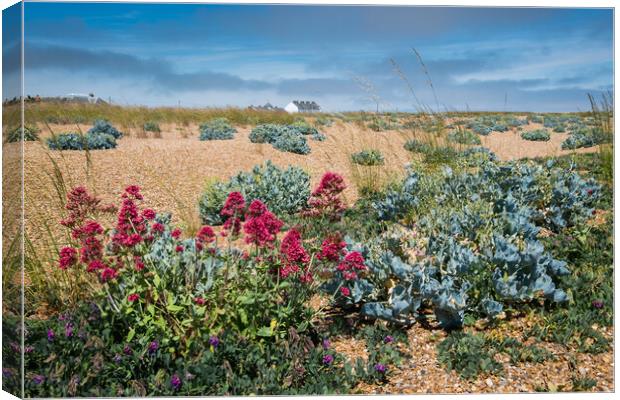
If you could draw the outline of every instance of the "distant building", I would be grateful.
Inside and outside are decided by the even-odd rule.
[[[290,103],[283,109],[289,113],[299,113],[297,112],[306,113],[319,112],[321,109],[319,105],[314,101],[303,101],[295,100]]]
[[[71,93],[64,96],[61,96],[60,99],[62,101],[79,103],[100,104],[107,104],[104,100],[96,96],[92,93],[88,94],[89,95],[83,94],[79,94]]]
[[[265,105],[261,106],[256,106],[252,105],[247,108],[253,110],[266,111],[283,111],[285,110],[279,107],[275,106],[268,102]]]

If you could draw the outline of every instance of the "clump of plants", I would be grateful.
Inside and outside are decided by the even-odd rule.
[[[269,143],[279,150],[299,154],[309,154],[311,150],[304,135],[296,128],[289,125],[267,124],[263,124],[255,127],[251,132],[249,136],[251,142],[256,143]]]
[[[290,127],[296,130],[303,135],[315,135],[319,133],[317,129],[304,120],[300,120],[302,121],[295,121],[292,125],[291,123]]]
[[[148,121],[144,123],[143,127],[144,131],[149,132],[151,132],[160,133],[161,131],[160,127],[158,123],[154,121]]]
[[[22,136],[22,127],[18,126],[14,128],[9,130],[6,139],[7,143],[19,142],[23,139],[23,141],[37,141],[39,138],[38,133],[40,132],[39,128],[34,125],[25,124],[23,128],[23,138]]]
[[[222,224],[224,220],[220,213],[229,192],[240,192],[249,201],[259,199],[264,203],[277,215],[282,217],[296,213],[304,208],[310,196],[310,177],[306,172],[296,166],[290,166],[284,169],[278,167],[268,160],[262,165],[255,166],[252,171],[239,173],[226,182],[216,182],[208,185],[200,199],[199,204],[200,216],[204,223],[215,224]]]
[[[47,139],[48,147],[52,150],[103,150],[116,148],[117,144],[115,137],[111,135],[103,133],[92,133],[90,132],[85,135],[80,133],[71,132],[55,135]]]
[[[456,143],[468,145],[480,145],[481,141],[479,137],[470,130],[459,129],[453,131],[448,134],[448,140]]]
[[[260,200],[249,201],[239,192],[228,193],[220,214],[226,221],[219,235],[207,224],[193,237],[187,237],[171,223],[171,216],[144,207],[140,187],[128,186],[122,193],[120,206],[104,206],[83,187],[76,187],[67,195],[66,216],[60,223],[70,231],[70,239],[59,251],[57,266],[72,284],[81,286],[85,302],[46,321],[29,321],[25,341],[28,351],[25,388],[27,395],[47,396],[112,395],[156,395],[343,393],[367,377],[368,372],[351,364],[328,344],[314,325],[316,312],[308,307],[309,300],[316,292],[325,274],[335,274],[332,252],[316,247],[294,228],[282,233],[284,223]],[[359,267],[364,263],[355,252],[344,251],[342,259]],[[374,372],[378,377],[390,367],[388,356],[378,359]],[[315,191],[316,199],[336,181],[328,176]],[[113,227],[100,223],[101,213],[117,214]],[[17,318],[14,324],[4,324],[3,329],[18,329]],[[242,241],[248,246],[242,250],[235,246],[235,241]],[[20,345],[9,340],[2,343],[7,347]],[[322,210],[320,201],[310,206]],[[16,379],[11,382],[16,390],[20,382]],[[18,371],[6,370],[5,378]]]
[[[355,153],[351,155],[351,161],[356,164],[367,166],[371,166],[382,165],[384,164],[384,157],[378,150],[374,149],[367,150],[363,150],[359,152]]]
[[[115,128],[110,122],[106,120],[99,119],[94,122],[93,127],[87,131],[88,134],[106,134],[111,136],[115,139],[118,139],[122,137],[122,132]]]
[[[226,118],[217,118],[209,121],[201,125],[200,126],[200,132],[199,139],[203,141],[210,140],[228,140],[233,139],[235,134],[237,131],[229,122]]]
[[[550,136],[549,132],[545,129],[535,129],[537,130],[528,131],[524,131],[521,133],[521,137],[525,140],[532,141],[548,141],[550,140]]]
[[[425,153],[429,152],[432,148],[432,147],[429,143],[423,142],[420,141],[415,139],[412,139],[405,142],[404,146],[403,146],[405,150],[412,152],[421,153]]]

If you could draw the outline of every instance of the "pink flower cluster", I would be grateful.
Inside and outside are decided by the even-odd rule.
[[[319,184],[312,193],[308,203],[309,209],[304,211],[304,215],[312,217],[326,217],[333,221],[339,220],[342,216],[342,214],[346,208],[340,196],[346,187],[344,180],[341,175],[331,172],[326,172],[323,176]]]
[[[301,282],[308,283],[312,282],[313,278],[309,268],[310,257],[303,246],[301,235],[298,230],[293,228],[294,229],[289,230],[282,240],[280,248],[280,254],[283,266],[280,270],[280,277],[285,278],[298,273],[301,271],[299,278]]]
[[[267,210],[267,207],[259,200],[254,200],[250,205],[246,214],[246,221],[243,226],[246,243],[255,245],[259,247],[267,247],[271,248],[277,237],[277,234],[283,226],[283,222],[278,219],[274,214]]]
[[[121,247],[133,247],[143,240],[142,234],[146,232],[146,223],[147,218],[140,214],[136,201],[144,199],[138,186],[132,185],[127,187],[122,195],[123,201],[121,209],[119,210],[115,232],[112,238],[114,245]],[[150,211],[146,214],[150,216]]]
[[[346,246],[345,242],[341,240],[339,235],[330,235],[322,242],[321,251],[317,255],[318,260],[335,261],[333,262],[339,261],[340,257],[347,252],[344,250]]]
[[[234,236],[239,234],[241,227],[241,218],[243,215],[245,207],[245,200],[240,192],[231,192],[228,196],[223,208],[220,213],[221,216],[226,218],[223,228],[227,231],[231,231]]]

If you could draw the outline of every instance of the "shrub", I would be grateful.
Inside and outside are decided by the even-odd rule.
[[[351,157],[352,162],[361,165],[367,166],[384,165],[384,157],[379,151],[374,149],[369,150],[363,150],[357,153],[352,154]]]
[[[300,154],[309,154],[311,150],[307,143],[306,139],[299,129],[291,125],[264,124],[256,127],[250,132],[250,141],[254,143],[270,143],[278,150]]]
[[[525,131],[521,133],[521,137],[525,140],[534,141],[549,141],[550,139],[550,135],[548,131],[544,129],[536,129],[538,130],[529,131]]]
[[[405,150],[412,152],[425,153],[429,152],[430,151],[432,147],[429,143],[421,142],[415,139],[411,139],[411,140],[406,141],[404,145]]]
[[[470,145],[477,145],[481,144],[480,138],[475,134],[468,130],[458,130],[448,133],[448,140],[456,143]]]
[[[35,125],[31,125],[25,124],[23,131],[23,141],[36,141],[39,139],[38,134],[40,131]],[[22,138],[22,134],[21,125],[9,130],[6,140],[7,143],[19,142]]]
[[[276,139],[278,137],[289,129],[286,125],[270,124],[263,124],[257,126],[253,128],[249,136],[251,143],[273,143]]]
[[[115,139],[119,139],[123,134],[119,131],[106,120],[99,119],[94,122],[94,126],[86,133],[92,134],[90,133],[101,133],[111,135]]]
[[[284,216],[296,213],[305,207],[310,195],[310,178],[308,174],[298,167],[290,166],[285,169],[278,168],[269,159],[265,164],[255,166],[251,172],[242,172],[230,178],[229,182],[220,182],[209,185],[201,197],[199,203],[200,216],[204,223],[219,224],[223,223],[220,213],[228,193],[238,191],[249,201],[259,199],[277,215]]]
[[[314,135],[319,133],[317,129],[305,121],[297,121],[290,125],[291,128],[295,129],[300,133],[303,135]]]
[[[299,133],[291,129],[290,129],[278,136],[273,143],[273,147],[277,149],[285,152],[289,152],[302,155],[309,154],[311,150],[307,143],[307,139]]]
[[[226,118],[217,118],[209,121],[201,125],[200,126],[200,134],[199,139],[203,141],[208,140],[229,140],[234,138],[234,135],[237,131],[228,121]]]
[[[311,136],[312,140],[318,141],[322,141],[326,140],[326,136],[324,134],[320,133],[316,133]]]
[[[143,126],[144,131],[150,132],[154,132],[158,133],[161,132],[160,127],[158,123],[153,121],[147,121]]]
[[[590,135],[583,133],[580,132],[572,134],[562,142],[561,147],[563,149],[572,149],[593,147],[597,144],[594,138]]]
[[[116,148],[117,144],[115,138],[110,135],[102,133],[90,133],[83,135],[78,133],[70,132],[59,134],[47,139],[48,147],[53,150],[99,150]]]

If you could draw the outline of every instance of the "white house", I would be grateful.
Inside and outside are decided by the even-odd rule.
[[[297,113],[299,112],[299,108],[292,102],[288,104],[284,108],[286,112],[291,113]]]
[[[321,109],[319,105],[314,101],[302,101],[294,100],[285,107],[285,111],[289,113],[299,113],[297,112],[308,113],[317,112]]]

